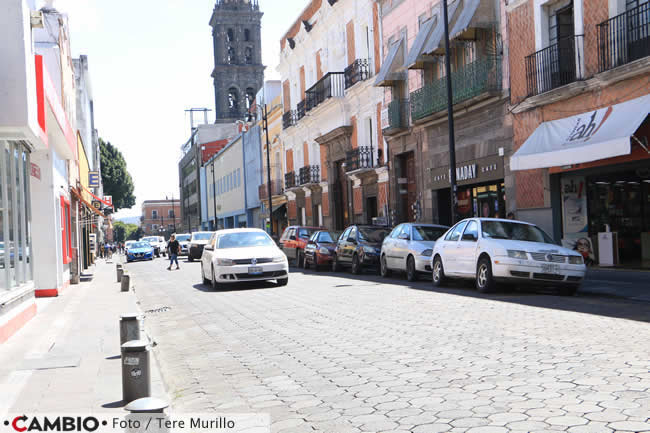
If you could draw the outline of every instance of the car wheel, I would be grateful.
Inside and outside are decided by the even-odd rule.
[[[445,277],[443,264],[440,256],[436,256],[433,263],[432,273],[432,277],[433,285],[437,287],[441,287],[445,282],[446,278]]]
[[[414,257],[410,256],[407,259],[407,279],[409,282],[413,282],[418,280],[417,270],[416,272]]]
[[[203,264],[201,264],[201,273],[203,284],[204,285],[210,285],[211,283],[211,281],[209,279],[205,278],[204,267],[203,269]]]
[[[335,253],[332,260],[331,268],[332,272],[339,272],[340,270],[340,265],[338,261],[337,256]]]
[[[576,293],[579,287],[578,285],[571,285],[569,286],[565,286],[558,289],[558,294],[562,296],[574,296]]]
[[[287,278],[277,279],[277,286],[286,286],[288,283],[288,276]]]
[[[304,253],[300,250],[298,250],[297,253],[296,264],[298,268],[304,268],[305,264],[305,258]]]
[[[387,266],[386,258],[385,255],[381,255],[380,266],[380,275],[385,278],[389,277],[390,276],[392,272],[391,271]]]
[[[351,272],[356,275],[360,274],[361,272],[361,266],[358,255],[354,253],[352,261]]]
[[[477,266],[476,279],[476,286],[477,290],[481,293],[489,293],[493,291],[495,284],[494,279],[492,274],[491,263],[490,259],[487,257],[482,257],[479,261]]]
[[[304,255],[303,258],[303,268],[306,270],[310,268],[310,263],[306,255]]]
[[[214,271],[214,267],[212,267],[211,284],[212,289],[214,290],[218,290],[220,289],[220,285],[216,280],[216,276]]]

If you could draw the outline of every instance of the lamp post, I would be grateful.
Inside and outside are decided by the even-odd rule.
[[[448,123],[449,133],[449,156],[451,199],[451,225],[455,224],[457,217],[457,186],[456,171],[455,140],[453,110],[453,95],[451,75],[449,34],[448,21],[448,13],[447,0],[442,0],[443,8],[443,13],[445,40],[445,62],[446,74],[447,96]]]
[[[269,225],[270,235],[273,236],[272,211],[272,189],[271,184],[270,161],[270,146],[268,126],[268,115],[267,106],[265,102],[264,107],[264,117],[263,115],[265,134],[266,132],[267,168],[267,190],[268,198],[269,220]]]

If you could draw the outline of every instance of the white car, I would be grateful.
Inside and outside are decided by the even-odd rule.
[[[413,223],[404,223],[396,226],[393,230],[384,240],[382,244],[380,259],[380,272],[383,277],[389,277],[392,271],[406,271],[408,281],[417,281],[419,273],[431,273],[431,259],[435,241],[443,235],[449,228],[448,226]]]
[[[192,234],[178,234],[177,236],[176,234],[176,239],[179,243],[180,250],[178,256],[187,256],[189,252],[189,247]]]
[[[160,254],[165,255],[166,248],[166,244],[162,236],[148,236],[140,239],[140,242],[147,242],[154,248],[154,252],[156,257],[160,257]]]
[[[201,260],[201,274],[203,283],[217,289],[229,283],[248,281],[276,280],[279,287],[287,285],[289,276],[289,269],[287,257],[277,246],[270,236],[262,230],[251,228],[243,228],[239,229],[229,229],[217,231],[203,249]]]
[[[443,237],[437,241],[433,250],[432,269],[433,285],[440,286],[449,278],[474,279],[477,290],[484,293],[492,291],[498,282],[541,285],[558,287],[562,295],[573,295],[585,277],[586,267],[582,256],[575,251],[559,246],[540,228],[527,222],[489,218],[473,218],[463,220],[447,231]]]

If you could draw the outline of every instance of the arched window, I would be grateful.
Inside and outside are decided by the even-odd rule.
[[[252,64],[252,48],[250,47],[246,47],[245,50],[245,63],[248,64]]]
[[[229,45],[227,49],[227,63],[230,64],[236,64],[236,58],[235,51],[234,47]]]
[[[244,39],[246,42],[250,41],[250,31],[249,29],[245,29],[244,32]]]
[[[246,107],[248,111],[252,106],[254,102],[255,98],[254,91],[252,88],[247,88],[246,91]]]
[[[236,114],[239,110],[238,92],[236,88],[232,87],[231,87],[228,92],[228,104],[229,110],[231,114]]]
[[[232,29],[228,29],[227,32],[227,42],[233,42],[234,40],[234,33]]]

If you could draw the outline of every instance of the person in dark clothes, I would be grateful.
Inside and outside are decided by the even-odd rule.
[[[178,256],[180,245],[176,239],[176,235],[172,234],[168,243],[167,247],[170,259],[170,266],[166,269],[171,270],[173,264],[176,263],[176,269],[179,269]]]

